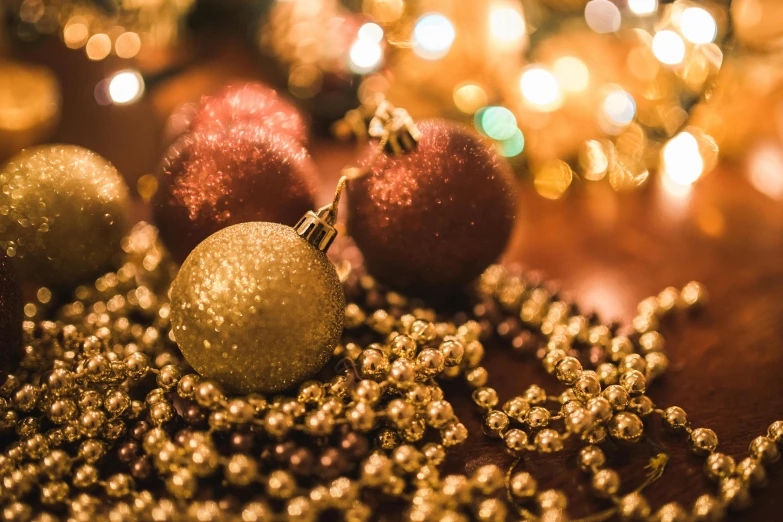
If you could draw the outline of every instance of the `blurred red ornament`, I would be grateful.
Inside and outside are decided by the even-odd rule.
[[[308,135],[308,127],[300,112],[291,104],[279,96],[275,90],[258,83],[229,85],[216,95],[204,97],[195,109],[190,125],[192,131],[214,131],[225,130],[242,125],[256,125],[272,132],[284,134],[302,143],[306,143]]]
[[[370,273],[384,283],[414,291],[442,290],[470,282],[501,255],[508,241],[515,218],[517,195],[516,184],[510,169],[488,144],[466,127],[442,120],[427,120],[417,124],[422,136],[415,150],[400,156],[381,155],[367,176],[348,182],[349,203],[348,230],[363,254]],[[365,166],[375,154],[378,144],[371,143],[363,158]]]
[[[159,176],[159,188],[153,200],[154,215],[163,240],[178,261],[183,261],[194,247],[215,232],[230,225],[251,221],[263,221],[294,225],[304,213],[315,207],[316,179],[315,168],[307,152],[301,144],[284,134],[276,133],[254,125],[246,125],[216,132],[192,132],[181,137],[167,150]]]
[[[21,346],[23,311],[23,298],[15,270],[10,260],[4,253],[0,253],[0,387],[4,383],[8,374],[14,372],[18,366],[21,354]]]

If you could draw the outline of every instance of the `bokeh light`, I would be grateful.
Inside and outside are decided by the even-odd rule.
[[[85,49],[87,55],[89,59],[94,61],[101,60],[107,57],[111,51],[111,41],[108,35],[103,33],[98,33],[89,38],[86,44]]]
[[[384,32],[382,28],[378,25],[374,23],[365,23],[359,30],[357,35],[360,40],[365,40],[377,43],[380,43],[384,36]]]
[[[116,73],[109,82],[108,91],[111,100],[114,104],[123,105],[132,103],[138,100],[144,92],[144,82],[142,77],[136,70],[127,70]]]
[[[364,0],[362,3],[362,10],[372,18],[382,24],[390,24],[398,20],[404,12],[405,6],[404,0]]]
[[[569,165],[563,161],[559,160],[553,160],[545,163],[536,169],[534,169],[534,186],[537,192],[545,198],[555,200],[561,198],[568,189],[572,182],[573,178],[573,172]]]
[[[523,132],[519,129],[515,127],[513,134],[508,138],[497,143],[497,150],[500,155],[506,157],[513,157],[519,155],[524,149],[525,142]]]
[[[138,34],[134,32],[125,32],[119,36],[115,42],[115,51],[118,57],[128,59],[133,58],[140,51],[141,45],[141,40]]]
[[[623,126],[632,122],[636,112],[636,104],[631,94],[621,89],[616,89],[609,92],[604,99],[601,108],[603,114],[610,123],[619,126]]]
[[[598,33],[609,33],[617,31],[620,27],[621,23],[621,14],[619,9],[615,4],[608,0],[591,0],[586,4],[584,13],[587,24],[592,30]]]
[[[662,30],[655,35],[652,42],[652,47],[654,55],[663,63],[669,65],[675,65],[681,63],[685,55],[685,45],[681,37],[673,31],[669,30]]]
[[[683,36],[689,41],[696,44],[704,44],[712,42],[717,35],[717,25],[715,20],[711,14],[703,8],[697,7],[688,7],[682,14],[680,20],[680,26]]]
[[[76,49],[82,47],[87,43],[89,36],[89,30],[86,21],[83,17],[75,17],[66,24],[63,30],[63,38],[66,46],[72,49]]]
[[[589,86],[589,71],[586,65],[580,59],[570,56],[565,56],[557,59],[553,64],[553,74],[557,80],[561,88],[565,91],[573,93],[584,91]]]
[[[783,151],[778,143],[761,143],[749,154],[748,161],[747,174],[749,181],[754,188],[772,199],[783,200]]]
[[[489,20],[490,33],[496,41],[504,43],[512,43],[521,42],[525,34],[526,24],[521,12],[511,7],[496,7],[490,11]]]
[[[516,118],[510,110],[504,107],[496,106],[490,106],[476,113],[476,123],[478,128],[486,135],[495,140],[501,141],[509,139],[518,131]]]
[[[371,40],[357,39],[351,47],[349,55],[349,66],[352,71],[358,74],[362,74],[374,71],[380,66],[383,56],[383,51],[379,43]]]
[[[426,59],[433,60],[441,58],[448,53],[452,45],[456,35],[455,30],[451,22],[441,14],[434,13],[424,15],[416,22],[413,33],[414,52],[421,57]]]
[[[454,91],[453,99],[457,108],[464,113],[469,114],[473,114],[481,108],[487,105],[488,99],[486,92],[480,86],[473,84],[465,84],[457,87]]]
[[[557,80],[553,74],[541,67],[533,66],[524,71],[520,78],[520,89],[526,104],[532,109],[541,112],[550,112],[559,108],[562,103],[562,96],[560,87]]]
[[[655,13],[657,10],[657,0],[628,0],[628,6],[631,11],[635,14],[641,16],[649,15]]]
[[[600,141],[594,140],[587,140],[582,146],[579,151],[578,159],[581,172],[584,178],[589,180],[596,181],[603,179],[605,176],[609,167],[609,157],[607,153],[607,149]]]
[[[666,177],[676,185],[689,186],[700,178],[704,170],[704,162],[699,150],[699,145],[695,137],[690,132],[681,132],[664,145],[662,153],[662,169]]]

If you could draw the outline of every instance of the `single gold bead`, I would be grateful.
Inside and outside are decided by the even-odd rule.
[[[465,379],[468,385],[472,388],[476,389],[485,386],[488,380],[488,373],[486,369],[482,367],[476,367],[466,372]]]
[[[696,281],[692,281],[684,286],[680,293],[680,302],[688,308],[697,308],[706,304],[708,297],[706,289],[702,284]]]
[[[598,497],[607,498],[614,496],[619,491],[620,485],[620,479],[618,474],[613,470],[607,469],[603,469],[593,475],[591,483],[593,489]]]
[[[546,372],[551,374],[555,372],[557,364],[561,361],[566,358],[566,353],[564,350],[557,348],[548,351],[542,360],[543,366]]]
[[[763,464],[771,464],[777,462],[780,458],[780,452],[773,439],[763,436],[759,436],[752,441],[749,448],[749,453],[751,457],[759,461]]]
[[[508,416],[520,422],[524,421],[524,417],[530,409],[530,404],[521,397],[517,396],[504,403],[503,410]]]
[[[41,486],[41,490],[40,499],[42,504],[47,505],[54,505],[63,503],[67,500],[70,488],[66,482],[62,481],[53,481]]]
[[[484,522],[503,522],[507,519],[508,513],[508,509],[505,503],[498,499],[491,498],[481,501],[478,505],[475,512],[477,520]]]
[[[665,340],[659,332],[655,331],[651,331],[640,336],[639,341],[639,345],[642,353],[647,354],[654,352],[659,352],[663,350],[665,346]]]
[[[536,405],[529,410],[525,417],[525,422],[531,429],[537,429],[545,427],[549,424],[550,416],[550,412],[545,408]]]
[[[669,366],[669,359],[664,353],[658,352],[652,352],[645,355],[645,360],[647,367],[646,374],[647,380],[653,380],[665,374]]]
[[[643,374],[646,372],[646,361],[642,356],[636,353],[633,353],[623,356],[619,362],[618,367],[621,374],[631,370],[636,370]]]
[[[255,413],[255,408],[248,402],[242,399],[237,398],[229,401],[226,410],[226,417],[229,422],[241,424],[246,424],[253,420]]]
[[[389,369],[389,360],[380,350],[369,348],[364,350],[358,360],[359,370],[362,377],[366,379],[378,380],[382,380],[385,376]]]
[[[410,336],[403,334],[398,335],[391,341],[390,346],[391,352],[395,357],[400,358],[412,359],[416,356],[417,348],[416,343]]]
[[[735,473],[746,481],[747,484],[754,488],[760,488],[766,486],[767,482],[767,476],[766,471],[762,464],[759,461],[752,458],[745,458],[736,467]]]
[[[507,447],[514,455],[525,450],[528,441],[528,437],[527,433],[519,429],[510,429],[502,436]]]
[[[201,406],[207,408],[212,408],[217,406],[226,399],[225,398],[222,391],[216,383],[212,381],[206,380],[199,383],[196,387],[194,396],[197,403]]]
[[[648,417],[654,410],[655,406],[651,399],[645,395],[641,395],[631,399],[628,405],[628,411],[629,411],[641,417]]]
[[[131,379],[138,380],[143,378],[147,373],[149,371],[150,365],[149,361],[146,355],[140,352],[135,352],[124,359],[127,370],[127,374]]]
[[[133,479],[130,475],[124,474],[116,474],[109,477],[106,482],[105,490],[107,495],[113,498],[120,498],[129,495],[135,485]]]
[[[413,340],[420,345],[426,344],[433,340],[436,334],[435,327],[431,322],[421,319],[417,319],[410,325],[408,333]]]
[[[463,342],[464,346],[463,363],[467,368],[475,368],[480,364],[485,354],[485,351],[482,343],[477,340]]]
[[[240,486],[247,486],[257,479],[258,471],[258,467],[256,461],[247,455],[237,454],[231,457],[225,467],[225,475],[226,479],[230,484]]]
[[[496,435],[507,428],[510,422],[508,417],[504,412],[497,410],[493,410],[488,412],[484,419],[484,425],[490,434]]]
[[[577,399],[584,401],[597,397],[601,392],[601,385],[598,377],[593,373],[583,372],[582,374],[573,385],[573,390]]]
[[[748,506],[751,500],[750,494],[748,488],[742,479],[737,477],[734,477],[721,480],[719,487],[719,495],[722,501],[727,504],[732,508],[737,509],[742,509]]]
[[[443,427],[450,423],[454,418],[454,414],[453,409],[450,403],[444,400],[437,400],[432,402],[427,406],[426,413],[426,422],[431,426],[438,429]]]
[[[509,485],[511,493],[514,497],[521,500],[525,500],[533,498],[536,494],[537,490],[537,482],[529,472],[519,472],[511,477]]]
[[[432,391],[428,386],[422,383],[414,383],[408,390],[405,395],[407,401],[413,405],[418,410],[422,409],[429,404],[433,400],[437,400],[433,398]]]
[[[610,363],[600,363],[596,368],[596,374],[600,381],[602,385],[607,386],[612,385],[617,383],[619,372],[616,366]]]
[[[447,498],[447,502],[453,500],[457,505],[469,503],[472,497],[471,484],[469,480],[463,475],[448,475],[442,480],[441,491]]]
[[[718,437],[712,430],[705,428],[697,428],[690,433],[689,440],[690,447],[694,453],[701,455],[705,455],[713,452],[716,448],[718,444]]]
[[[376,436],[376,444],[382,449],[387,450],[391,450],[398,446],[400,442],[398,437],[396,433],[392,430],[388,429],[384,429],[379,432]]]
[[[358,382],[352,393],[352,398],[357,401],[365,402],[369,404],[374,404],[380,400],[381,396],[381,389],[379,384],[374,381],[366,379]]]
[[[567,506],[567,499],[564,493],[558,490],[550,489],[541,492],[538,494],[537,499],[538,504],[542,511],[557,509],[564,510]]]
[[[582,373],[582,365],[575,357],[565,357],[557,363],[555,370],[556,377],[561,382],[567,385],[573,385]]]
[[[675,502],[670,502],[661,507],[652,517],[652,522],[689,522],[689,518],[688,514],[681,505]]]
[[[497,491],[503,487],[505,482],[505,476],[502,470],[497,465],[486,465],[478,468],[473,474],[471,478],[471,484],[482,493],[488,495]]]
[[[631,493],[621,498],[618,507],[618,513],[622,520],[643,520],[650,516],[650,508],[646,499],[639,493]]]
[[[619,385],[610,385],[602,392],[602,396],[609,402],[614,411],[622,411],[626,409],[630,398],[629,394],[625,388]]]
[[[406,388],[410,386],[414,383],[416,376],[416,368],[415,364],[412,360],[405,358],[399,358],[392,363],[387,377],[390,382],[401,388]]]
[[[587,402],[585,406],[587,410],[597,422],[606,422],[612,417],[612,405],[604,396],[591,399]]]
[[[715,497],[705,494],[697,498],[694,504],[691,515],[694,522],[719,522],[725,518],[725,509],[722,504]]]
[[[475,404],[481,408],[489,410],[495,407],[498,402],[497,392],[492,388],[484,387],[478,389],[473,392],[472,397]]]
[[[444,447],[451,447],[462,443],[467,439],[468,431],[464,424],[460,423],[454,424],[441,431],[441,441]]]
[[[775,421],[770,425],[768,429],[767,436],[778,444],[783,443],[783,421]]]
[[[581,470],[587,472],[599,469],[605,464],[606,458],[604,452],[599,447],[590,445],[591,446],[586,446],[580,450],[578,457],[578,463]]]
[[[705,472],[709,478],[717,481],[718,480],[731,476],[734,472],[736,466],[733,457],[720,453],[713,453],[706,459],[705,466]]]
[[[580,434],[592,428],[595,422],[595,418],[589,411],[584,408],[579,407],[574,409],[565,415],[565,424],[566,430],[572,433]],[[570,405],[574,403],[566,403]]]
[[[419,352],[416,358],[416,366],[418,371],[424,375],[432,377],[437,375],[443,371],[445,367],[445,358],[438,350],[431,348],[425,348]]]
[[[641,437],[644,430],[644,426],[640,418],[635,414],[627,412],[620,412],[613,416],[609,424],[609,433],[613,439],[618,441],[636,443]]]
[[[451,338],[443,341],[440,345],[438,349],[441,354],[444,358],[445,365],[448,367],[456,366],[461,364],[464,355],[465,349],[463,344],[455,338]]]
[[[618,362],[626,355],[633,353],[634,349],[633,344],[627,336],[619,336],[611,339],[608,348],[608,355],[613,362]]]
[[[410,474],[418,471],[424,464],[424,457],[415,446],[406,444],[395,448],[392,453],[391,458],[396,468],[398,468],[401,472]]]
[[[267,480],[267,493],[270,497],[280,499],[286,499],[293,496],[297,486],[293,476],[288,472],[281,470],[276,470],[271,472]]]
[[[681,408],[677,406],[672,406],[665,410],[662,416],[665,426],[674,430],[682,430],[688,426],[688,420],[686,412]]]
[[[646,389],[646,379],[643,373],[637,370],[631,369],[620,375],[619,384],[632,396],[643,394]]]
[[[543,429],[537,433],[534,439],[534,443],[538,452],[545,454],[557,452],[561,451],[563,448],[563,442],[558,432],[551,429]]]
[[[396,426],[402,428],[406,427],[415,416],[415,408],[407,402],[401,399],[394,399],[388,403],[386,410],[387,418]]]
[[[278,438],[284,437],[294,425],[294,420],[292,416],[285,412],[277,410],[269,410],[264,418],[264,427],[267,433],[273,437]]]
[[[179,468],[170,476],[166,479],[166,488],[173,497],[177,499],[190,499],[195,495],[198,485],[197,479],[188,468]]]
[[[79,447],[78,454],[81,459],[88,463],[95,463],[102,459],[106,453],[106,444],[99,440],[94,439],[84,440]]]

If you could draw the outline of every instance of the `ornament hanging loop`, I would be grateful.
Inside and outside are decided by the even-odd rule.
[[[344,174],[338,182],[332,203],[323,207],[316,211],[308,211],[299,221],[294,228],[297,234],[319,250],[325,253],[331,245],[337,235],[337,231],[335,227],[337,216],[340,198],[349,177]]]
[[[384,150],[389,153],[397,155],[412,151],[421,138],[421,134],[409,113],[404,109],[396,107],[387,100],[383,100],[378,106],[374,116],[370,122],[368,132],[371,137],[385,139]]]

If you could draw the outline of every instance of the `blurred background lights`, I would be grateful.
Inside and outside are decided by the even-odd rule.
[[[783,200],[783,151],[779,144],[769,142],[758,145],[749,155],[747,173],[749,181],[755,189],[771,198],[778,200]]]
[[[568,164],[560,160],[550,160],[534,170],[534,186],[537,192],[545,198],[555,200],[561,198],[565,193],[569,187],[573,179],[573,172]]]
[[[378,25],[374,23],[365,23],[359,30],[357,35],[360,40],[364,40],[371,41],[376,43],[380,43],[384,36],[384,32],[382,28]]]
[[[497,149],[499,154],[505,157],[513,157],[519,155],[524,149],[525,142],[523,134],[521,130],[515,127],[513,134],[508,138],[497,143]]]
[[[697,44],[704,44],[711,43],[717,37],[717,25],[715,20],[711,14],[703,8],[697,7],[691,7],[684,10],[680,19],[680,28],[683,35],[688,41]]]
[[[85,49],[88,58],[95,61],[104,59],[108,56],[111,50],[111,41],[108,35],[103,33],[98,33],[89,38],[86,44]]]
[[[587,67],[580,59],[570,56],[564,56],[556,60],[553,65],[553,74],[557,80],[561,88],[565,91],[574,93],[583,91],[588,87],[589,81],[589,72]]]
[[[377,41],[362,39],[357,39],[353,44],[350,50],[349,59],[349,65],[352,71],[358,74],[364,74],[376,70],[381,63],[383,55],[383,51],[380,45]]]
[[[657,0],[628,0],[628,6],[631,11],[636,14],[641,16],[653,14],[657,11]]]
[[[112,102],[121,105],[133,103],[139,99],[143,93],[144,89],[144,81],[140,74],[134,70],[127,70],[116,73],[111,79],[108,86],[108,92]]]
[[[609,167],[609,158],[607,154],[607,150],[602,143],[596,140],[587,140],[580,149],[578,158],[579,164],[583,177],[588,180],[597,181],[604,178]]]
[[[584,13],[587,24],[592,30],[598,33],[609,33],[617,31],[620,27],[621,23],[621,14],[619,9],[615,4],[608,0],[591,0],[586,4]]]
[[[440,14],[435,13],[422,16],[416,23],[413,33],[414,52],[422,58],[433,60],[438,59],[446,55],[450,49],[455,38],[455,31],[451,22],[444,16]]]
[[[701,156],[698,143],[695,137],[688,132],[682,132],[673,138],[663,147],[662,156],[662,169],[665,175],[669,180],[678,185],[687,186],[695,182],[702,175],[704,168],[704,162]]]
[[[127,59],[132,58],[141,50],[141,40],[138,34],[134,32],[125,32],[120,35],[115,42],[115,51],[118,57]]]
[[[534,110],[542,112],[550,112],[559,108],[562,103],[562,97],[560,87],[557,80],[554,75],[545,69],[533,66],[527,69],[520,77],[520,90],[527,105]]]
[[[517,10],[511,7],[497,7],[491,10],[489,18],[490,33],[495,40],[505,43],[511,43],[520,42],[525,35],[525,22],[521,13]]]
[[[622,126],[629,124],[633,120],[636,113],[636,104],[631,94],[621,89],[617,89],[612,91],[605,97],[601,107],[602,112],[609,122],[615,125]]]
[[[87,43],[89,35],[89,30],[86,21],[83,17],[73,17],[63,29],[63,38],[66,46],[72,49],[76,49],[82,47]]]
[[[501,141],[509,139],[518,131],[516,118],[510,110],[504,107],[496,106],[492,106],[484,109],[476,114],[477,125],[486,135],[495,140]]]
[[[456,106],[461,112],[468,114],[472,114],[488,104],[488,98],[486,92],[480,86],[473,84],[466,84],[457,87],[454,92],[453,99]]]
[[[655,35],[652,42],[652,49],[654,54],[659,61],[668,65],[675,65],[681,63],[685,55],[685,45],[681,37],[673,31],[669,30],[662,30]]]

